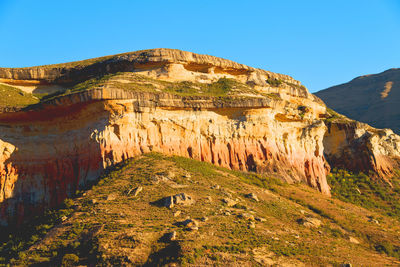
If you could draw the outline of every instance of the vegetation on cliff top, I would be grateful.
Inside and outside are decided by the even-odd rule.
[[[302,184],[288,185],[264,176],[225,169],[206,163],[185,158],[151,153],[129,160],[103,175],[97,184],[86,192],[77,192],[77,197],[66,201],[60,209],[49,212],[31,225],[2,239],[3,244],[0,248],[3,263],[7,263],[12,257],[11,264],[23,266],[37,264],[54,266],[74,264],[122,265],[126,264],[152,266],[175,262],[185,265],[229,265],[233,264],[252,265],[290,264],[337,265],[349,262],[355,265],[368,265],[372,257],[377,265],[398,264],[396,260],[386,255],[396,256],[400,243],[397,237],[400,230],[399,222],[376,210],[369,210],[332,198],[326,197]],[[196,201],[190,205],[176,205],[170,209],[162,206],[159,200],[180,193],[189,194]],[[310,218],[322,222],[320,227],[308,227],[301,222]],[[182,223],[189,218],[198,222],[198,229],[191,230]],[[257,194],[259,201],[246,197],[250,193]],[[130,193],[139,186],[143,189],[138,195]],[[175,231],[177,237],[170,241],[167,236]],[[379,219],[379,225],[370,219]],[[227,199],[236,203],[226,204]],[[361,243],[356,245],[355,239]]]
[[[14,87],[2,84],[0,84],[0,107],[25,107],[39,102],[39,99],[33,95],[29,93],[26,93],[19,89]]]
[[[256,90],[250,86],[230,78],[221,78],[211,83],[204,83],[189,81],[174,82],[156,79],[130,72],[120,72],[122,73],[109,74],[99,77],[93,78],[75,85],[69,89],[45,96],[41,98],[41,102],[49,101],[59,97],[103,87],[112,88],[136,92],[149,92],[153,93],[162,92],[170,93],[174,95],[183,96],[198,96],[221,97],[227,97],[231,96],[240,97],[268,97],[272,99],[281,99],[278,95],[274,94],[262,93]]]

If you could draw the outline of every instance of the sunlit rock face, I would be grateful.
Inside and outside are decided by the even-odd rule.
[[[349,120],[347,121],[339,121],[327,123],[328,129],[323,142],[325,155],[331,165],[335,167],[342,168],[358,172],[361,171],[368,174],[372,172],[372,175],[381,178],[390,183],[390,177],[395,175],[400,165],[400,136],[394,134],[392,130],[388,129],[376,129],[364,123]]]
[[[212,83],[223,77],[234,79],[253,88],[257,93],[241,93],[224,97],[206,96],[180,96],[161,91],[147,92],[129,91],[120,86],[109,85],[59,97],[35,109],[0,114],[0,174],[0,218],[3,225],[41,212],[44,208],[55,206],[81,186],[97,178],[106,168],[133,156],[149,152],[156,152],[193,158],[233,169],[258,172],[276,176],[288,182],[303,182],[325,194],[330,194],[326,178],[329,168],[324,156],[324,147],[330,142],[326,135],[327,129],[322,119],[326,111],[324,103],[312,95],[293,78],[253,68],[220,58],[167,49],[153,49],[75,63],[18,69],[0,69],[0,82],[17,86],[28,91],[65,90],[71,82],[86,80],[97,75],[121,72],[135,73],[154,79],[171,82],[190,81],[198,83]],[[280,84],[272,86],[267,82],[272,79],[279,80]],[[120,80],[121,85],[127,81]]]
[[[1,185],[2,216],[4,220],[12,215],[33,214],[45,207],[56,205],[81,185],[96,179],[105,168],[128,158],[147,152],[159,152],[171,155],[179,155],[213,163],[217,165],[233,169],[272,173],[289,182],[302,181],[329,195],[329,189],[325,177],[328,168],[324,159],[322,142],[326,127],[321,121],[295,119],[297,109],[293,109],[293,114],[284,110],[292,109],[290,102],[258,99],[220,108],[214,108],[215,103],[204,98],[196,104],[196,100],[167,99],[161,100],[156,106],[149,95],[140,95],[136,99],[116,100],[95,100],[69,105],[57,106],[38,111],[3,114],[2,120],[1,137],[2,162]],[[198,108],[189,108],[190,104]]]

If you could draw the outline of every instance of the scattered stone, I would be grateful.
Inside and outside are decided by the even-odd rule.
[[[190,173],[186,173],[182,176],[185,178],[191,178],[191,174]]]
[[[206,199],[210,202],[212,202],[212,197],[211,196],[207,196]]]
[[[299,239],[301,237],[298,235],[293,236],[297,239]]]
[[[229,198],[232,198],[232,194],[228,192],[224,191],[223,193]]]
[[[232,214],[228,211],[224,211],[223,213],[225,216],[229,216]]]
[[[250,222],[249,227],[250,228],[254,229],[256,227],[255,222],[251,221],[253,222]]]
[[[165,233],[160,239],[160,241],[166,242],[170,242],[176,240],[177,234],[176,230],[171,232]]]
[[[194,201],[191,196],[190,196],[185,193],[182,193],[178,194],[173,197],[174,199],[174,203],[178,205],[184,205],[184,206],[193,204],[194,202]]]
[[[350,236],[349,239],[350,242],[356,244],[360,244],[360,242],[355,238]]]
[[[188,230],[193,231],[197,231],[199,229],[198,226],[192,226],[188,228]]]
[[[255,220],[260,222],[264,222],[267,220],[265,218],[259,217],[255,217]]]
[[[138,187],[130,189],[127,194],[128,195],[130,195],[132,193],[135,198],[143,189],[143,188],[142,186],[138,186]]]
[[[176,205],[181,205],[185,206],[190,205],[194,203],[194,201],[191,196],[190,196],[185,193],[182,193],[171,196],[164,198],[164,206],[169,208],[173,208],[175,204]]]
[[[150,177],[150,181],[154,184],[158,184],[160,182],[168,182],[172,181],[168,176],[164,175],[154,175]]]
[[[245,197],[249,198],[257,202],[259,202],[259,200],[256,194],[252,193],[248,193],[250,194],[246,194]]]
[[[181,211],[177,210],[179,211],[175,211],[173,214],[174,217],[177,217],[181,215]]]
[[[198,226],[198,222],[196,220],[190,219],[186,219],[186,220],[179,223],[177,224],[182,225],[187,227]]]
[[[62,222],[66,221],[68,218],[67,216],[62,216],[61,219]]]
[[[110,195],[107,195],[106,200],[108,201],[112,201],[116,199],[116,195],[112,194],[108,194]]]
[[[321,226],[322,224],[321,220],[320,220],[316,218],[310,217],[306,217],[298,220],[298,223],[301,224],[306,227],[311,228],[317,228]]]
[[[90,203],[91,201],[91,204],[96,204],[97,202],[97,200],[95,199],[91,199]]]
[[[217,184],[212,186],[211,185],[211,189],[219,190],[220,188],[221,187]]]
[[[319,230],[318,232],[319,234],[323,234],[323,232]]]
[[[164,206],[170,209],[172,209],[174,206],[174,201],[173,196],[168,196],[170,197],[166,197],[164,202]]]
[[[202,222],[206,222],[208,219],[208,217],[203,217],[200,219]]]
[[[305,213],[306,215],[306,211],[304,210],[300,210],[300,213],[304,215]]]
[[[237,201],[234,200],[229,198],[224,198],[222,201],[227,204],[228,207],[231,207],[235,205],[236,203],[237,205]]]
[[[168,233],[168,240],[170,241],[172,241],[176,240],[177,233],[175,232],[177,231],[172,231],[174,232]]]
[[[380,224],[379,221],[373,218],[372,218],[368,221],[374,223],[378,225]]]
[[[245,220],[249,220],[254,221],[255,219],[254,215],[247,213],[242,213],[244,214],[240,214],[239,217],[245,219]]]

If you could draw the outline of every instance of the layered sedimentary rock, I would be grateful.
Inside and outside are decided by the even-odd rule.
[[[390,184],[390,177],[395,174],[400,165],[400,136],[394,134],[392,130],[388,129],[376,129],[364,123],[343,119],[330,122],[327,122],[327,131],[323,142],[324,146],[324,152],[327,159],[331,166],[342,168],[358,172],[359,171],[382,178]]]
[[[329,190],[325,177],[328,168],[324,159],[322,141],[326,128],[320,120],[310,124],[310,120],[295,119],[298,111],[290,103],[280,100],[260,99],[226,102],[210,98],[184,99],[169,95],[138,94],[127,99],[105,100],[90,99],[88,93],[83,96],[74,95],[62,100],[64,104],[35,111],[0,114],[2,162],[1,183],[2,219],[8,218],[23,214],[28,215],[46,207],[58,204],[69,194],[90,180],[95,180],[105,168],[130,157],[152,151],[194,158],[234,169],[275,173],[289,182],[303,181],[327,194]],[[92,94],[102,97],[106,92]],[[292,114],[284,110],[292,110]],[[66,106],[67,102],[74,103]]]
[[[172,82],[189,81],[199,83],[210,83],[222,78],[230,78],[251,87],[256,93],[242,92],[222,97],[205,95],[189,96],[179,96],[156,89],[150,92],[131,91],[109,85],[58,97],[32,109],[0,114],[0,143],[1,157],[0,162],[1,178],[0,182],[1,220],[4,225],[15,218],[22,218],[38,212],[44,208],[56,205],[82,185],[97,178],[104,169],[127,158],[151,151],[194,158],[228,168],[274,174],[289,182],[304,182],[329,195],[326,174],[329,169],[323,154],[323,138],[327,127],[320,118],[325,112],[325,105],[291,77],[256,69],[227,60],[175,50],[155,49],[76,63],[17,69],[0,69],[1,82],[30,88],[34,83],[51,86],[61,84],[68,88],[70,82],[84,80],[107,73],[124,72],[139,74],[152,79]],[[279,86],[272,86],[268,83],[272,79],[279,82]],[[120,84],[128,83],[118,77]]]
[[[6,109],[0,116],[0,222],[4,224],[36,214],[45,208],[55,206],[81,186],[98,178],[105,169],[128,158],[147,152],[156,152],[193,158],[229,168],[275,175],[288,182],[303,182],[326,194],[330,194],[326,176],[330,168],[325,159],[324,152],[332,165],[363,171],[375,171],[378,176],[389,177],[397,165],[399,137],[386,130],[381,131],[359,124],[348,124],[338,121],[330,122],[325,127],[326,108],[323,102],[311,94],[299,82],[288,76],[253,68],[220,58],[167,49],[152,49],[78,62],[29,68],[12,69],[0,68],[0,82],[15,86],[27,92],[59,92],[58,96],[28,109]],[[88,88],[74,85],[94,77],[103,77],[100,82],[90,80]]]
[[[147,72],[162,78],[168,78],[176,80],[189,80],[200,78],[206,74],[206,79],[210,79],[213,75],[230,75],[234,76],[238,79],[244,79],[252,82],[258,85],[267,86],[265,77],[270,77],[277,78],[300,86],[300,82],[287,75],[279,74],[251,67],[228,60],[212,56],[198,54],[172,49],[151,49],[92,59],[88,60],[69,63],[25,68],[0,68],[0,82],[12,84],[28,85],[51,84],[68,84],[109,73],[139,71]],[[303,90],[302,94],[307,94],[307,90]]]

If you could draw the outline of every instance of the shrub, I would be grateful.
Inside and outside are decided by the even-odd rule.
[[[282,84],[282,80],[274,78],[270,78],[265,81],[273,87],[278,87]]]

